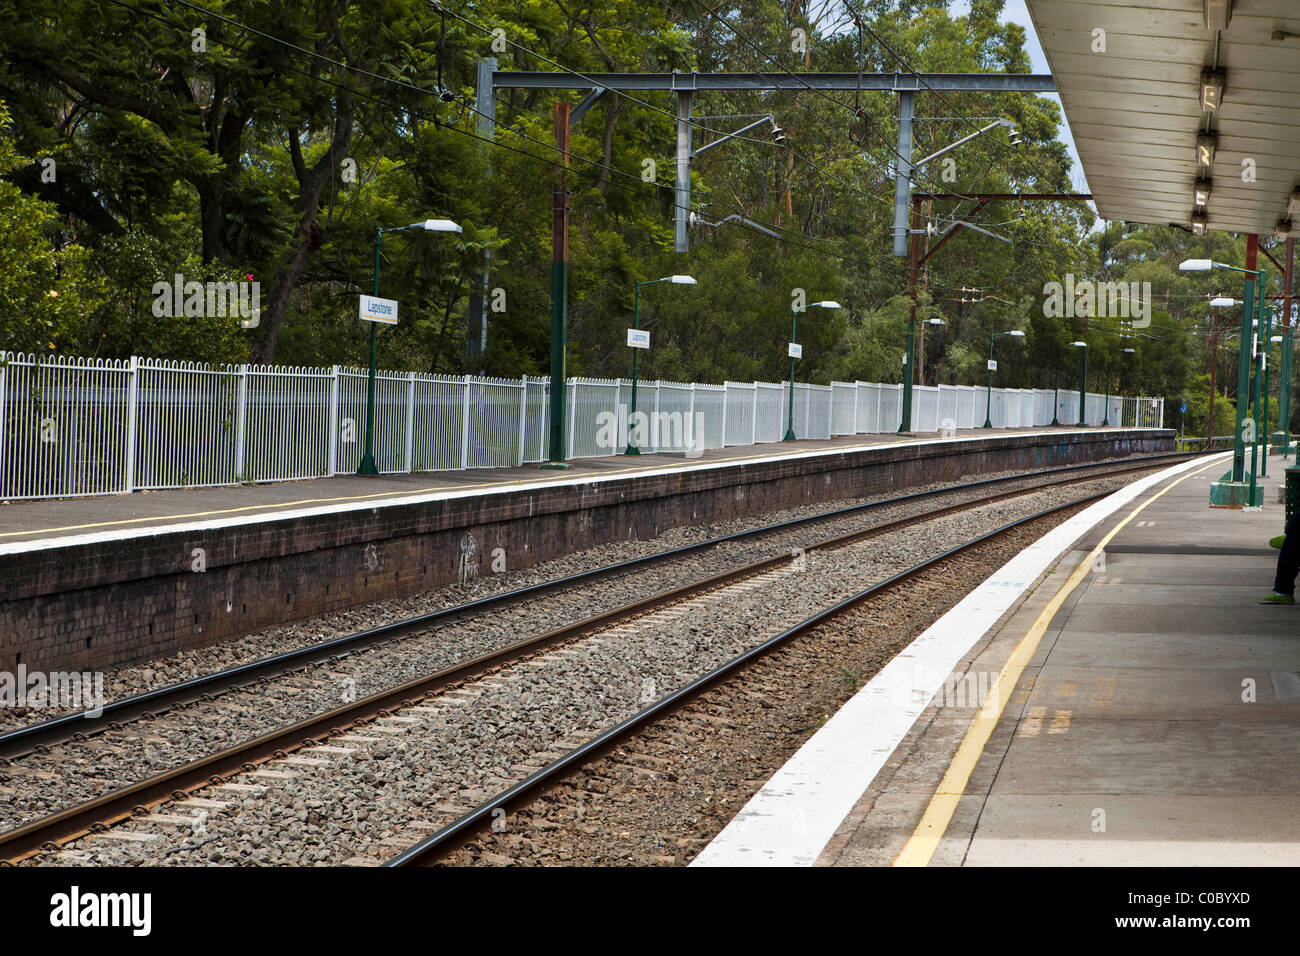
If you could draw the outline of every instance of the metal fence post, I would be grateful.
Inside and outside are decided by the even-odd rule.
[[[727,382],[723,382],[723,441],[718,447],[723,450],[727,445],[727,394],[729,390],[727,387]]]
[[[648,433],[648,438],[655,452],[659,451],[660,446],[658,430],[660,421],[659,406],[660,408],[660,397],[662,385],[662,380],[656,380],[655,385],[655,396],[654,415]]]
[[[329,425],[328,452],[328,475],[334,477],[337,473],[338,433],[339,420],[338,413],[339,387],[339,366],[334,364],[331,368]]]
[[[471,385],[471,377],[467,373],[464,377],[464,400],[462,422],[461,461],[460,467],[464,469],[468,468],[469,454],[470,393]]]
[[[239,368],[239,387],[236,417],[235,457],[234,461],[235,481],[238,483],[247,477],[244,473],[244,455],[247,413],[247,386],[248,364],[241,364]]]
[[[684,443],[688,445],[687,450],[689,450],[688,433],[694,438],[693,431],[695,419],[694,415],[696,400],[696,383],[690,383],[690,399],[687,422],[683,423],[682,434]]]
[[[413,460],[414,423],[415,407],[415,372],[411,371],[406,374],[408,379],[407,414],[405,444],[405,451],[406,473],[414,472]]]
[[[550,403],[549,398],[549,381],[544,381],[540,384],[542,399],[542,407],[540,415],[541,426],[538,431],[538,461],[546,460],[548,450],[546,446],[546,440],[550,433],[549,424]]]
[[[572,384],[572,406],[568,409],[569,429],[568,441],[566,447],[566,460],[574,456],[574,438],[579,397],[578,392],[579,386],[577,380],[566,381],[566,389]]]
[[[751,445],[757,444],[758,405],[758,398],[759,390],[757,380],[753,384],[753,401],[752,430]]]
[[[5,479],[5,441],[4,436],[12,433],[5,416],[6,406],[7,373],[8,363],[6,359],[17,357],[12,353],[0,352],[0,497],[4,497],[7,485]],[[9,482],[8,487],[16,487],[16,482]]]
[[[136,449],[137,434],[136,428],[138,393],[139,358],[133,354],[129,359],[127,406],[127,447],[124,491],[129,493],[135,491]]]
[[[517,462],[517,467],[522,467],[525,459],[526,426],[527,410],[527,375],[522,375],[521,380],[521,397],[519,413],[518,447]]]

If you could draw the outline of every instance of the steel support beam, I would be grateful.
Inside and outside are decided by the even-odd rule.
[[[692,144],[692,134],[691,115],[693,94],[689,89],[677,92],[677,124],[674,202],[675,240],[675,252],[686,252],[689,248],[688,226],[691,203],[691,181],[690,177]]]
[[[573,89],[590,90],[600,88],[616,91],[656,90],[687,91],[803,90],[916,92],[928,90],[948,91],[1025,92],[1056,92],[1056,84],[1050,74],[996,74],[826,73],[587,73],[527,71],[496,71],[491,82],[497,89]]]
[[[467,323],[466,346],[468,368],[477,368],[481,375],[485,371],[484,360],[487,342],[489,300],[490,250],[484,249],[482,256],[482,266],[469,297]],[[477,65],[476,109],[478,113],[475,132],[484,139],[493,140],[495,131],[495,110],[496,100],[491,82],[498,63],[496,58],[481,58]]]
[[[597,87],[587,94],[572,110],[570,116],[570,125],[580,122],[587,111],[607,92],[606,88],[601,87]]]
[[[908,218],[908,207],[912,178],[913,96],[911,91],[902,91],[899,95],[899,112],[896,167],[896,189],[893,233],[894,237],[893,254],[900,257],[907,254]]]

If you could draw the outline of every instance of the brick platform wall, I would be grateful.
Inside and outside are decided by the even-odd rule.
[[[20,662],[32,669],[86,670],[157,658],[254,632],[264,627],[382,599],[399,597],[491,572],[493,549],[504,548],[508,569],[517,569],[603,543],[651,538],[670,528],[723,520],[805,504],[905,490],[918,485],[1007,470],[1031,470],[1172,449],[1173,431],[1136,430],[1120,432],[1006,436],[947,444],[893,446],[651,476],[364,509],[215,529],[186,531],[0,556],[0,670],[13,670]],[[203,552],[206,570],[196,572],[196,548]]]

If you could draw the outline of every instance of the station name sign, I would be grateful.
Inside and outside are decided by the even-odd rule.
[[[627,340],[627,346],[634,348],[648,349],[650,346],[650,334],[648,330],[628,329]]]
[[[398,302],[394,300],[365,295],[361,295],[359,305],[359,316],[360,320],[392,325],[398,324]]]

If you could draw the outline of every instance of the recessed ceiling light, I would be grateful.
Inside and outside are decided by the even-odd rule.
[[[1200,83],[1200,102],[1202,111],[1215,111],[1221,106],[1225,84],[1225,72],[1220,69],[1207,68],[1202,71]]]
[[[1213,133],[1199,133],[1196,139],[1196,160],[1199,167],[1208,170],[1212,168],[1217,145],[1217,135]]]

